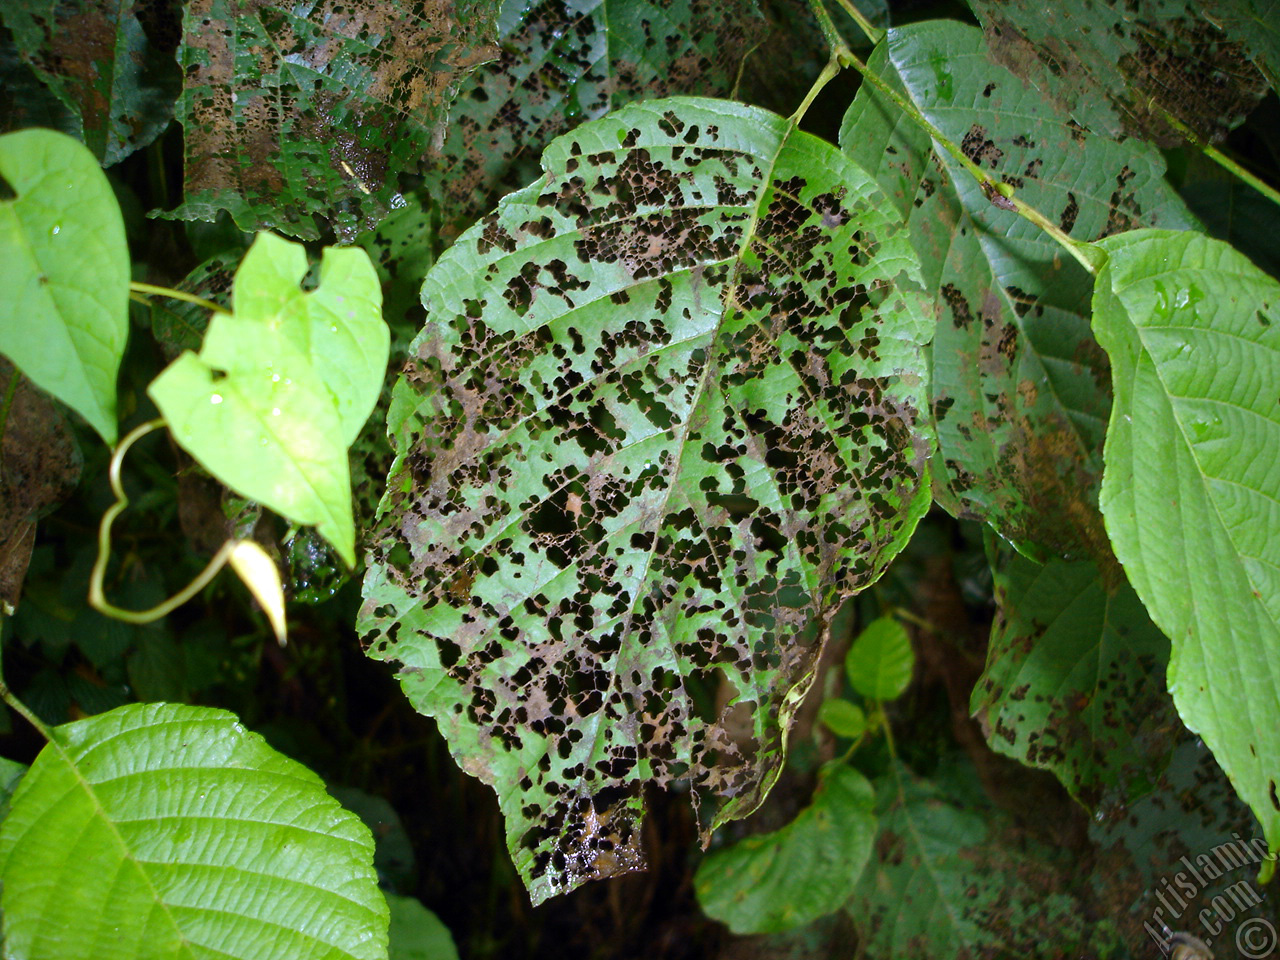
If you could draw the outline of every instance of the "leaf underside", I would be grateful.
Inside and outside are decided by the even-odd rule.
[[[909,223],[928,289],[939,304],[930,378],[940,455],[934,465],[938,500],[954,516],[988,522],[1021,549],[1040,558],[1055,555],[1087,556],[1113,565],[1096,502],[1102,471],[1101,449],[1110,401],[1107,361],[1089,329],[1089,276],[1036,226],[988,202],[973,177],[912,124],[888,99],[864,83],[844,120],[840,139],[845,152],[871,170]],[[891,30],[868,64],[897,87],[971,159],[1078,240],[1092,240],[1142,225],[1187,228],[1195,223],[1164,179],[1165,166],[1158,149],[1137,141],[1115,142],[1083,131],[1041,94],[992,60],[979,30],[964,24],[938,20]]]
[[[637,868],[641,785],[690,779],[704,832],[756,808],[782,765],[788,721],[811,679],[826,623],[840,600],[871,583],[905,542],[928,503],[922,344],[931,322],[916,295],[914,261],[891,208],[868,175],[829,146],[765,111],[721,101],[677,99],[632,106],[555,141],[543,156],[544,176],[465,234],[428,275],[422,295],[430,317],[392,401],[389,428],[398,448],[366,584],[361,626],[372,656],[400,661],[402,685],[417,709],[436,717],[462,767],[496,787],[507,823],[509,849],[536,902],[590,879]]]
[[[177,111],[186,139],[184,204],[166,217],[213,220],[221,208],[229,211],[242,231],[270,228],[309,240],[319,236],[314,216],[326,219],[345,242],[403,204],[396,175],[415,171],[430,148],[461,78],[493,53],[489,43],[499,0],[431,1],[414,5],[394,0],[325,1],[297,7],[270,1],[193,0],[187,8],[180,59],[185,69],[185,86]]]

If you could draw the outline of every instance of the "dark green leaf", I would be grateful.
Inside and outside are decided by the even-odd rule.
[[[1203,739],[1262,824],[1273,851],[1280,846],[1280,725],[1274,723],[1280,694],[1280,512],[1280,284],[1224,243],[1198,235],[1142,230],[1101,241],[1109,259],[1094,288],[1094,329],[1111,358],[1116,400],[1108,430],[1102,507],[1116,554],[1153,620],[1173,641],[1167,684],[1185,724]]]
[[[397,175],[413,172],[438,136],[459,81],[476,65],[488,58],[498,0],[429,0],[415,5],[403,0],[326,0],[296,7],[275,0],[243,5],[232,0],[193,0],[187,5],[180,61],[187,73],[177,112],[186,132],[185,202],[165,217],[212,220],[225,208],[245,232],[269,228],[310,240],[320,236],[315,217],[325,220],[347,242],[403,204]]]
[[[110,166],[156,139],[172,119],[174,103],[181,88],[181,71],[174,59],[179,11],[175,3],[154,1],[144,4],[125,4],[108,0],[6,0],[0,7],[0,17],[11,31],[23,59],[77,119],[78,134],[104,166]]]
[[[694,881],[699,903],[708,915],[724,923],[736,934],[777,932],[792,929],[839,909],[854,891],[876,838],[875,796],[871,785],[861,773],[839,762],[825,768],[811,803],[790,823],[778,831],[752,836],[708,856],[700,865]]]
[[[498,787],[513,859],[537,901],[590,879],[637,867],[641,786],[692,779],[704,833],[757,807],[782,766],[786,728],[813,674],[825,626],[843,599],[873,582],[907,539],[928,504],[921,343],[931,327],[914,290],[914,257],[891,208],[868,175],[829,146],[765,111],[721,101],[677,99],[627,107],[554,142],[543,156],[545,175],[463,236],[434,267],[422,291],[430,320],[414,346],[415,363],[396,388],[388,424],[396,449],[360,626],[374,656],[400,661],[403,687],[418,709],[435,717],[464,768]],[[724,712],[691,698],[690,689],[725,690]],[[729,738],[729,726],[749,732],[739,744]]]
[[[887,99],[864,83],[843,122],[842,148],[876,175],[909,224],[938,313],[931,379],[940,450],[936,471],[939,501],[956,516],[987,521],[1022,549],[1035,554],[1089,556],[1113,564],[1095,502],[1101,475],[1101,447],[1109,404],[1106,358],[1089,331],[1089,275],[1038,228],[989,202],[974,179],[942,150],[931,156],[931,142]],[[1133,141],[1118,143],[1088,134],[1069,122],[1039,93],[990,60],[979,31],[959,23],[935,21],[891,31],[868,65],[894,84],[975,162],[1017,190],[1018,196],[1047,215],[1077,239],[1093,239],[1144,224],[1181,228],[1194,223],[1163,178],[1165,162],[1155,148]]]
[[[389,960],[457,960],[458,954],[450,932],[434,913],[427,909],[416,898],[385,894],[390,912],[389,943]]]
[[[1128,801],[1148,792],[1166,765],[1180,726],[1164,685],[1170,642],[1152,623],[1127,581],[1106,585],[1094,563],[1051,560],[1044,567],[1016,555],[1004,557],[995,581],[998,615],[992,631],[985,672],[973,690],[971,705],[993,748],[1028,765],[1052,770],[1071,794],[1091,809]]]

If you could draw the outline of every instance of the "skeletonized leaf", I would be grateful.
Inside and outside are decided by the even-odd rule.
[[[940,449],[935,468],[939,502],[957,517],[986,521],[1028,554],[1089,556],[1113,564],[1095,501],[1101,476],[1101,448],[1109,402],[1106,357],[1089,331],[1088,274],[1037,227],[989,202],[974,179],[906,118],[889,100],[864,83],[844,120],[840,138],[844,151],[875,173],[908,222],[939,315],[932,353],[932,398]],[[1133,140],[1119,143],[1083,132],[1040,94],[991,60],[979,30],[957,23],[937,20],[890,31],[868,65],[896,86],[977,164],[1016,189],[1018,196],[1050,217],[1075,239],[1093,239],[1141,225],[1183,228],[1195,224],[1163,177],[1165,166],[1158,149]]]
[[[105,167],[150,144],[169,124],[181,86],[181,72],[174,60],[177,13],[170,4],[124,4],[110,0],[8,0],[0,6],[0,18],[13,34],[18,51],[44,83],[75,116],[79,135]]]
[[[185,69],[185,87],[176,112],[185,129],[185,202],[166,217],[213,220],[221,208],[229,211],[242,230],[272,229],[310,240],[320,236],[312,217],[326,218],[341,239],[348,241],[402,203],[396,176],[414,170],[428,151],[462,77],[488,57],[498,0],[426,0],[415,5],[404,0],[326,0],[296,6],[272,0],[240,4],[233,0],[191,0],[186,9],[180,60]]]
[[[995,573],[998,616],[993,626],[985,671],[973,690],[971,708],[980,721],[992,748],[1031,766],[1050,769],[1074,797],[1091,809],[1126,803],[1149,791],[1168,762],[1175,734],[1181,730],[1165,687],[1164,673],[1169,651],[1168,639],[1153,625],[1137,596],[1124,580],[1107,586],[1094,563],[1053,560],[1042,566],[1016,555],[1006,556]]]
[[[730,92],[742,59],[764,27],[752,0],[505,0],[499,19],[499,58],[475,71],[460,92],[435,175],[448,234],[471,223],[504,193],[529,181],[538,173],[537,159],[547,142],[583,121],[594,119],[640,96],[657,97],[673,94],[724,95]]]
[[[0,175],[17,196],[0,202],[0,317],[0,348],[29,379],[82,415],[110,445],[116,441],[116,378],[128,334],[129,253],[119,207],[108,181],[91,152],[71,137],[48,130],[33,129],[0,136]]]
[[[983,25],[996,55],[1011,71],[1049,94],[1084,127],[1104,135],[1142,135],[1169,148],[1185,141],[1168,117],[1190,129],[1200,141],[1217,142],[1240,123],[1267,92],[1267,82],[1252,61],[1252,48],[1243,36],[1225,32],[1205,17],[1197,0],[1146,0],[1136,5],[1125,0],[1065,0],[1048,5],[1031,0],[966,0]],[[1217,5],[1239,11],[1249,0],[1223,0]]]
[[[1280,587],[1280,401],[1280,285],[1223,242],[1198,235],[1142,230],[1101,241],[1109,259],[1094,285],[1094,329],[1110,356],[1116,399],[1107,435],[1101,503],[1115,552],[1151,618],[1173,641],[1167,684],[1186,726],[1201,736],[1263,826],[1272,850],[1280,847]]]
[[[436,717],[462,767],[496,787],[506,820],[509,849],[536,902],[588,880],[637,867],[641,785],[689,778],[698,799],[703,833],[755,809],[780,770],[789,720],[811,680],[825,626],[841,599],[872,583],[905,542],[928,503],[921,344],[931,323],[916,299],[914,260],[891,207],[869,176],[828,145],[761,110],[718,100],[676,99],[629,106],[553,142],[543,156],[545,175],[465,234],[435,266],[422,289],[430,320],[414,346],[415,363],[395,389],[388,425],[397,447],[359,622],[373,656],[400,661],[403,687],[418,709]]]
[[[694,880],[700,906],[711,917],[725,923],[736,934],[770,933],[793,929],[840,908],[851,895],[868,860],[876,836],[875,797],[872,786],[862,774],[838,760],[823,769],[811,803],[787,825],[771,833],[755,835],[709,855],[700,865]]]
[[[322,782],[310,770],[275,752],[225,711],[169,704],[134,704],[59,728],[19,784],[0,832],[0,873],[7,954],[51,960],[133,960],[294,957],[334,960],[375,960],[386,955],[387,912],[372,864],[373,843],[367,828],[326,794]]]

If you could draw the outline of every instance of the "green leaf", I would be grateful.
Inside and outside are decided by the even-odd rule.
[[[11,812],[0,827],[0,873],[7,954],[14,956],[143,960],[154,958],[377,958],[385,955],[387,914],[372,866],[373,842],[365,826],[326,795],[321,781],[309,770],[277,753],[225,711],[168,704],[136,704],[58,728],[14,793]]]
[[[819,709],[818,719],[838,736],[850,739],[856,739],[866,731],[867,725],[866,716],[860,707],[842,698],[835,697],[824,700]]]
[[[708,915],[728,925],[735,934],[773,933],[798,927],[840,908],[853,892],[869,858],[876,835],[875,795],[871,785],[862,774],[838,761],[824,768],[811,803],[781,830],[750,837],[709,855],[700,865],[694,880],[699,903]]]
[[[1200,9],[1204,18],[1224,32],[1232,42],[1243,44],[1254,63],[1267,80],[1273,90],[1280,92],[1280,4],[1275,0],[1205,0]]]
[[[691,779],[703,832],[757,807],[785,759],[785,732],[815,670],[822,631],[842,600],[873,582],[908,538],[929,503],[922,349],[931,322],[915,297],[913,257],[892,210],[868,175],[829,146],[766,111],[717,100],[675,99],[630,106],[554,142],[543,155],[544,175],[463,236],[432,269],[422,292],[431,319],[411,350],[412,366],[396,386],[387,425],[399,452],[383,503],[359,627],[373,656],[400,662],[403,688],[419,710],[435,717],[463,768],[496,786],[506,821],[508,846],[534,900],[637,866],[641,787]],[[745,742],[728,739],[729,716]]]
[[[1199,235],[1142,230],[1110,238],[1098,244],[1110,257],[1094,288],[1094,328],[1111,359],[1115,398],[1106,444],[1102,507],[1117,556],[1153,620],[1173,641],[1167,684],[1186,726],[1201,736],[1260,821],[1273,851],[1280,847],[1280,726],[1275,723],[1280,697],[1280,538],[1280,421],[1280,285],[1227,245]]]
[[[732,88],[742,59],[764,28],[753,0],[505,0],[499,19],[500,58],[472,73],[459,94],[441,156],[432,178],[449,235],[470,224],[503,194],[533,180],[538,174],[536,158],[549,141],[585,120],[595,119],[637,98],[677,94],[726,95]]]
[[[1089,275],[1039,228],[991,204],[972,177],[886,98],[864,83],[844,119],[840,141],[845,152],[873,171],[908,223],[938,315],[932,355],[931,387],[940,451],[934,467],[939,502],[956,517],[986,521],[1021,549],[1041,559],[1051,555],[1087,556],[1114,565],[1096,505],[1102,470],[1101,451],[1110,398],[1105,356],[1089,331]],[[934,20],[891,31],[869,60],[869,67],[895,86],[973,160],[1077,239],[1091,240],[1139,225],[1184,228],[1195,223],[1164,179],[1165,162],[1156,148],[1136,141],[1114,142],[1083,131],[1036,90],[991,61],[980,31],[958,23]]]
[[[1017,75],[1055,98],[1084,127],[1109,136],[1143,136],[1169,148],[1186,140],[1175,124],[1189,128],[1199,142],[1217,142],[1238,125],[1267,92],[1267,82],[1251,60],[1250,49],[1240,37],[1226,33],[1203,13],[1204,6],[1195,0],[1146,0],[1137,8],[1121,0],[1067,0],[1047,6],[1034,0],[966,0],[983,25],[998,58]],[[1237,9],[1249,6],[1248,0],[1225,0],[1217,5]]]
[[[131,270],[121,215],[113,193],[96,160],[85,147],[69,137],[52,131],[35,129],[0,136],[0,177],[14,190],[14,199],[0,201],[0,289],[6,291],[0,311],[0,348],[28,378],[82,415],[110,445],[116,441],[116,379],[128,332],[128,288]]]
[[[186,6],[179,60],[185,71],[185,87],[176,112],[185,129],[185,203],[164,217],[214,220],[221,209],[229,210],[239,228],[252,232],[268,228],[306,239],[319,238],[315,217],[325,218],[344,243],[402,205],[397,175],[415,170],[442,130],[451,100],[463,76],[493,53],[489,43],[500,0],[464,0],[442,7],[391,0],[327,0],[299,6],[268,0],[247,5],[232,0],[194,0]]]
[[[8,759],[0,757],[0,823],[8,817],[13,794],[22,778],[28,770],[28,766]]]
[[[151,39],[166,33],[156,21],[168,15],[159,9],[144,11],[138,6],[105,0],[7,0],[0,8],[0,18],[12,32],[22,57],[58,99],[75,115],[79,135],[104,166],[110,166],[155,140],[172,119],[174,103],[181,89],[182,74],[174,60],[174,47]],[[151,38],[138,15],[150,16]]]
[[[199,356],[186,351],[152,383],[148,392],[165,418],[177,442],[229,488],[301,524],[315,524],[349,566],[355,564],[354,531],[346,451],[376,403],[386,365],[389,335],[380,317],[380,291],[376,275],[364,250],[326,248],[321,262],[319,287],[307,293],[298,286],[308,268],[302,246],[263,234],[247,253],[236,276],[233,313],[214,316]]]
[[[854,689],[864,696],[881,701],[888,701],[898,698],[910,683],[914,667],[914,653],[905,628],[893,618],[884,617],[870,623],[854,641],[846,656],[845,665],[849,680]]]
[[[389,960],[458,960],[458,954],[451,933],[435,914],[425,907],[416,898],[385,894],[390,912],[389,943]]]
[[[1095,563],[1052,560],[1043,566],[1015,555],[1004,557],[996,572],[997,619],[993,625],[984,673],[972,690],[971,710],[980,721],[992,748],[1025,764],[1051,770],[1074,797],[1090,809],[1128,803],[1149,792],[1168,762],[1179,723],[1163,682],[1170,642],[1153,624],[1127,581],[1105,584]]]

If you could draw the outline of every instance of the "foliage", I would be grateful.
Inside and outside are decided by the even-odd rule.
[[[0,719],[0,892],[6,956],[877,956],[1145,956],[1175,928],[1254,957],[1280,917],[1249,879],[1269,876],[1280,841],[1280,633],[1276,260],[1280,24],[1272,0],[970,3],[978,23],[933,19],[916,5],[838,2],[850,19],[814,0],[510,0],[105,4],[95,0],[15,0],[0,18],[0,353],[0,695],[19,716]]]

